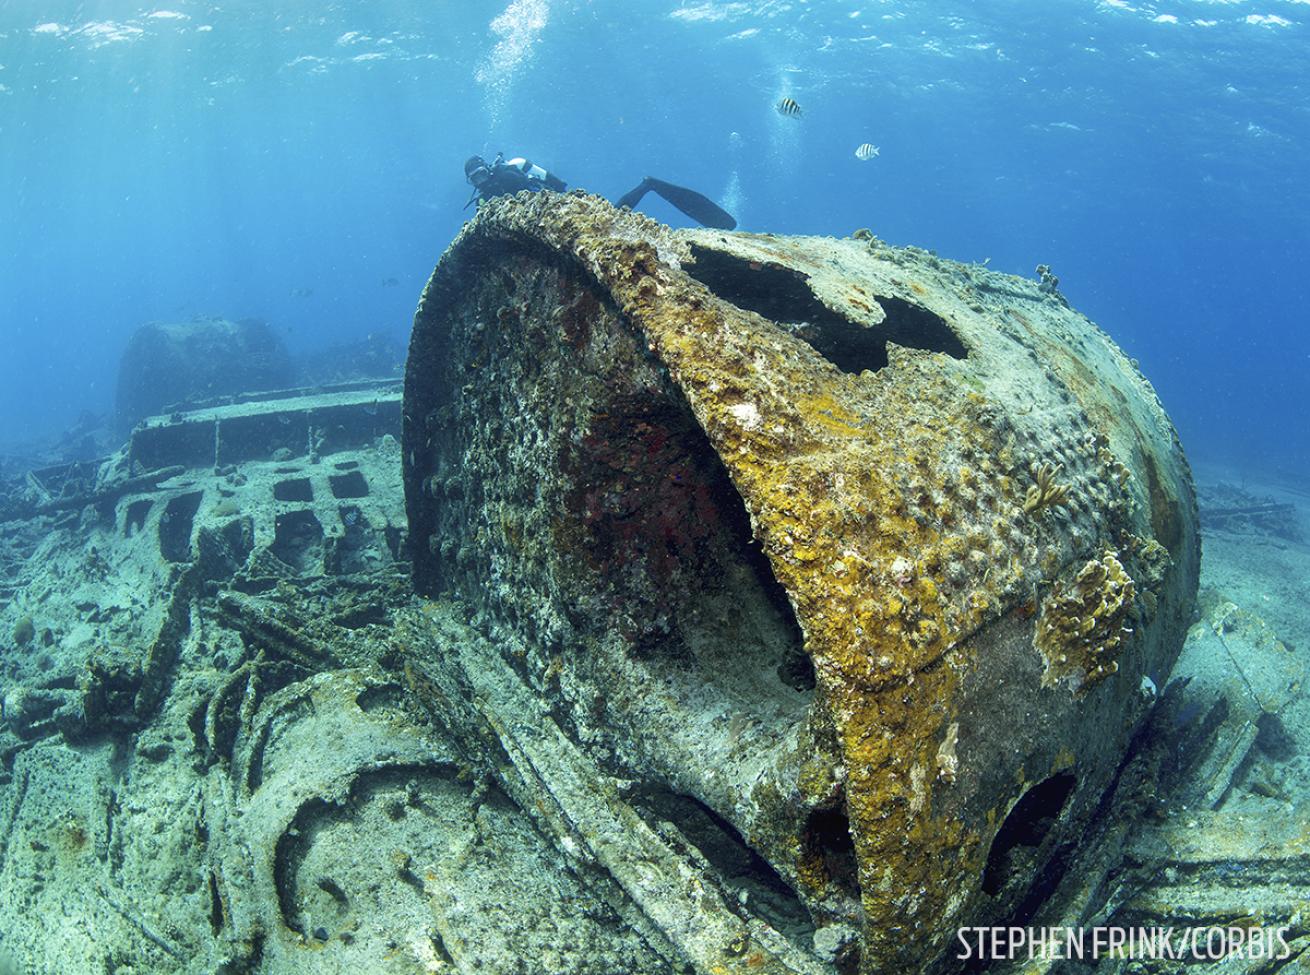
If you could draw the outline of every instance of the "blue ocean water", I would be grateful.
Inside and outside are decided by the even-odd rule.
[[[614,199],[647,174],[700,189],[730,208],[746,230],[843,235],[865,226],[880,237],[1031,277],[1038,262],[1052,265],[1066,295],[1143,364],[1193,456],[1298,477],[1310,469],[1310,285],[1304,269],[1310,237],[1310,4],[1303,0],[452,0],[301,3],[0,0],[0,448],[53,435],[83,412],[111,410],[117,360],[131,331],[146,320],[181,321],[198,314],[265,318],[302,352],[384,330],[404,333],[429,270],[469,214],[462,165],[471,153],[525,155],[569,181]],[[683,218],[650,196],[643,207],[674,224]],[[773,110],[784,95],[803,106],[799,120]],[[853,151],[867,141],[881,152],[864,162]]]

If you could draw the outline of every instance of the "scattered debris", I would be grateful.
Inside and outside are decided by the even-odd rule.
[[[1305,542],[1304,516],[1294,504],[1267,497],[1259,497],[1236,485],[1226,482],[1201,485],[1197,493],[1202,525],[1205,529],[1236,534],[1258,535],[1294,543]]]

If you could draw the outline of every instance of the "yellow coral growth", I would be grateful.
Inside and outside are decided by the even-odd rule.
[[[1118,670],[1117,655],[1125,636],[1133,632],[1124,625],[1133,605],[1135,586],[1114,552],[1107,551],[1101,558],[1087,562],[1068,588],[1058,582],[1044,603],[1033,641],[1048,665],[1042,682],[1047,686],[1069,679],[1076,692],[1081,693]]]
[[[1067,503],[1068,486],[1054,483],[1061,470],[1061,466],[1045,463],[1033,470],[1036,483],[1028,488],[1022,509],[1029,514],[1045,508]]]

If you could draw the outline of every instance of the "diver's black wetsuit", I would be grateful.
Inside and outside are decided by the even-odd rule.
[[[503,154],[499,154],[490,165],[478,156],[470,157],[465,166],[466,178],[475,188],[467,206],[499,196],[526,190],[534,192],[548,189],[562,193],[568,184],[525,158],[503,159]],[[692,219],[705,226],[725,230],[736,229],[736,219],[700,193],[648,176],[632,190],[622,196],[615,205],[635,207],[647,192],[654,192]]]
[[[547,189],[562,193],[567,187],[567,183],[523,157],[505,161],[502,154],[498,154],[493,162],[489,164],[477,156],[471,157],[465,164],[466,179],[474,186],[474,193],[466,207],[476,201],[480,202],[496,197],[526,190],[534,192]]]

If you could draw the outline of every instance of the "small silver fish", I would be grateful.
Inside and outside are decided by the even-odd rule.
[[[798,118],[802,116],[802,110],[799,104],[795,100],[790,97],[783,97],[775,107],[777,112],[785,117]]]
[[[854,154],[856,158],[862,161],[867,161],[875,157],[879,156],[880,152],[879,148],[869,143],[863,143],[856,149]]]

